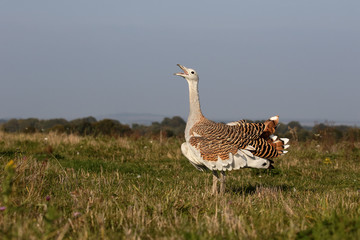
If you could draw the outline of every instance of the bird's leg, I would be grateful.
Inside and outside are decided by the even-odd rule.
[[[220,182],[220,194],[224,194],[225,190],[225,183],[226,173],[225,171],[221,171]]]
[[[214,195],[218,193],[217,187],[217,183],[219,179],[218,172],[215,170],[212,171],[213,175],[213,179],[212,194]]]

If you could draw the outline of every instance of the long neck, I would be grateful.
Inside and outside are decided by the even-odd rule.
[[[198,90],[198,82],[192,81],[188,81],[189,89],[189,95],[190,111],[187,122],[185,132],[185,138],[188,140],[190,136],[190,130],[196,122],[198,122],[203,116],[200,107],[199,95]]]
[[[189,81],[189,98],[190,108],[189,119],[198,120],[202,115],[202,113],[200,107],[199,95],[198,88],[198,82],[196,81]]]

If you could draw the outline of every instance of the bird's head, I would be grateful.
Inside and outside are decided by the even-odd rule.
[[[195,70],[190,68],[186,68],[186,67],[179,64],[176,64],[184,71],[182,72],[173,74],[179,76],[180,76],[184,78],[188,81],[198,81],[199,79],[199,78]]]

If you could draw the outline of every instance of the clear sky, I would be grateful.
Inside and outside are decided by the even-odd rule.
[[[177,63],[196,69],[200,77],[200,96],[203,113],[211,119],[263,119],[276,114],[284,119],[326,119],[330,121],[360,121],[360,0],[308,0],[186,1],[155,0],[151,1],[96,1],[92,0],[26,1],[2,0],[0,4],[0,118],[23,117],[34,117],[43,119],[60,117],[69,119],[125,112],[162,114],[170,117],[176,115],[186,117],[188,112],[188,90],[186,81],[173,75],[178,70]]]

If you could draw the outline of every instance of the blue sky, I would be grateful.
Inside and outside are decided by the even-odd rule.
[[[196,69],[200,77],[200,96],[203,113],[211,119],[264,119],[277,113],[282,118],[291,120],[310,119],[360,122],[359,101],[360,77],[360,1],[307,0],[297,1],[278,0],[270,1],[99,1],[86,0],[80,1],[6,1],[0,1],[0,118],[22,117],[53,118],[60,117],[69,119],[126,112],[159,114],[169,116],[179,115],[185,118],[188,112],[188,90],[186,81],[172,74],[178,71],[177,63]]]

